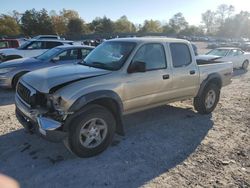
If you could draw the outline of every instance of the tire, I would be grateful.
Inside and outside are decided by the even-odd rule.
[[[220,96],[220,89],[217,85],[213,84],[208,84],[205,88],[200,96],[196,96],[194,99],[194,107],[196,111],[201,114],[208,114],[212,112],[215,108],[219,100]],[[209,97],[211,98],[208,98]]]
[[[64,141],[65,146],[72,152],[79,157],[89,157],[97,155],[103,151],[109,146],[113,139],[115,131],[116,123],[115,119],[113,115],[109,110],[102,106],[98,105],[89,105],[83,109],[77,117],[72,121],[72,125],[70,125],[68,137]]]
[[[249,63],[249,61],[247,60],[245,60],[242,65],[242,69],[247,70]]]

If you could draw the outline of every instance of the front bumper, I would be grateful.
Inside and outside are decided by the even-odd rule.
[[[15,97],[16,109],[16,116],[18,120],[23,126],[26,130],[36,133],[41,136],[47,140],[54,142],[59,142],[63,140],[67,135],[67,132],[62,131],[62,123],[59,122],[52,119],[48,117],[43,117],[42,112],[38,110],[29,108],[22,100],[18,95],[17,93]]]

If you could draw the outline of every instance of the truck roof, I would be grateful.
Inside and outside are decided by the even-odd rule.
[[[187,43],[188,41],[186,40],[173,38],[161,37],[133,37],[129,38],[119,38],[108,40],[111,41],[122,41],[137,42],[182,42]]]

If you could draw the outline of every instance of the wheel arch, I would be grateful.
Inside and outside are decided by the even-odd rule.
[[[197,96],[200,96],[207,85],[212,84],[214,84],[218,86],[220,90],[222,86],[222,80],[221,76],[217,73],[213,73],[211,74],[202,82],[199,90]]]
[[[94,92],[84,95],[77,99],[69,109],[69,112],[73,112],[73,116],[72,114],[69,118],[66,118],[70,121],[75,117],[81,113],[81,109],[89,105],[94,104],[100,105],[106,108],[113,114],[116,121],[116,132],[121,135],[124,135],[123,121],[122,118],[123,104],[121,99],[118,94],[117,95],[114,91],[106,90],[104,91],[98,91]],[[68,129],[69,123],[66,123],[66,127],[64,128]]]

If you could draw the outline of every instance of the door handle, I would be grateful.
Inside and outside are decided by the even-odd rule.
[[[191,75],[195,74],[195,70],[191,70],[190,73]]]
[[[167,74],[168,75],[163,75],[163,79],[169,79],[170,76]]]

